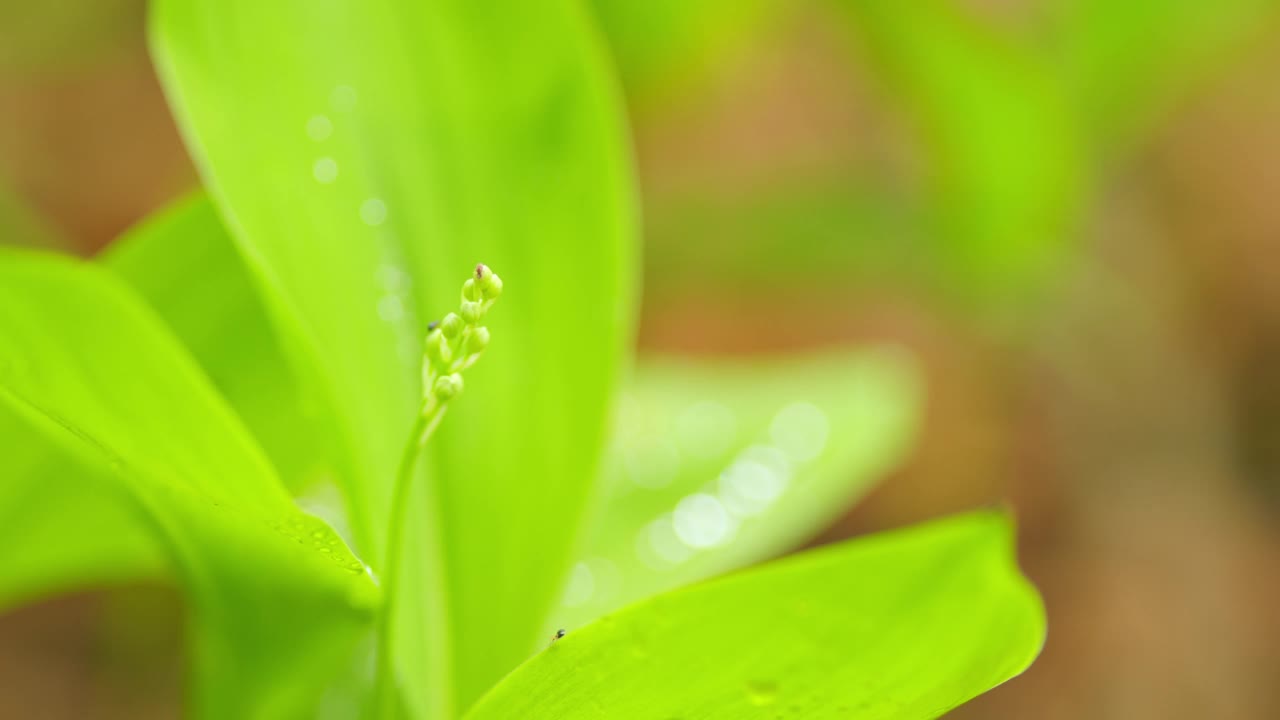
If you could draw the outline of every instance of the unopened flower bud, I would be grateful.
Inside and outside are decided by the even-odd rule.
[[[479,302],[463,302],[461,306],[461,319],[468,325],[477,325],[483,317],[483,308]]]
[[[425,343],[425,352],[431,364],[437,367],[443,367],[452,361],[452,353],[443,333],[440,329],[433,329],[428,333]]]
[[[489,273],[487,280],[481,281],[480,286],[481,292],[485,300],[495,300],[501,295],[503,284],[501,278],[495,273]]]
[[[423,410],[424,416],[437,411],[442,404],[459,394],[463,389],[462,373],[473,365],[490,342],[490,331],[479,324],[502,290],[502,280],[486,266],[481,264],[476,266],[474,275],[468,278],[463,285],[460,309],[429,325],[424,344],[424,355],[422,367]]]
[[[462,294],[462,302],[475,302],[481,300],[481,293],[478,285],[474,278],[469,278],[463,283]]]
[[[463,389],[463,381],[461,375],[455,373],[443,376],[437,379],[433,390],[436,398],[441,401],[446,401],[451,399],[461,393]]]
[[[455,339],[461,331],[464,324],[461,318],[455,313],[450,313],[444,317],[439,326],[445,337],[451,340]]]

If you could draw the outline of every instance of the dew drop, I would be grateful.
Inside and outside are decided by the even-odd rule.
[[[826,415],[821,409],[810,403],[798,402],[787,406],[777,413],[770,425],[770,436],[774,444],[785,452],[793,461],[802,462],[814,459],[822,452],[826,445],[829,433],[829,423]]]
[[[379,301],[377,305],[377,311],[379,318],[385,322],[392,323],[400,321],[405,316],[403,301],[399,295],[385,295]]]
[[[408,276],[406,271],[402,268],[393,264],[384,264],[378,268],[375,274],[375,278],[379,286],[389,293],[399,292],[408,285]]]
[[[741,453],[719,478],[719,496],[726,509],[735,516],[746,517],[760,514],[779,498],[787,488],[791,475],[790,463],[782,450],[769,446],[752,446]]]
[[[719,499],[706,493],[696,493],[681,499],[672,515],[675,534],[685,544],[694,548],[706,548],[714,546],[727,539],[733,527],[733,520]]]
[[[368,198],[361,206],[359,212],[361,220],[367,225],[372,226],[379,226],[385,222],[387,215],[387,208],[385,204],[381,199],[375,198]]]
[[[331,120],[326,116],[321,114],[311,117],[306,124],[306,133],[309,138],[317,143],[327,139],[331,136],[333,129],[333,125]]]
[[[334,182],[338,175],[338,164],[333,158],[327,157],[321,157],[316,160],[313,166],[313,176],[316,181],[323,184],[328,184]]]
[[[672,515],[668,513],[655,519],[638,534],[636,541],[636,553],[640,560],[654,570],[666,570],[689,559],[692,553],[691,549],[676,536],[673,526]]]
[[[358,97],[356,90],[352,87],[347,85],[338,85],[333,90],[330,96],[330,104],[335,111],[343,113],[349,113],[354,109],[357,103]]]
[[[759,707],[764,707],[772,704],[777,700],[778,694],[778,688],[776,683],[769,681],[757,681],[749,681],[745,687],[748,700],[753,705]]]

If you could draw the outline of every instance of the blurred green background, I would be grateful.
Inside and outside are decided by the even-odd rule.
[[[1262,0],[969,0],[905,2],[898,0],[596,0],[593,5],[628,99],[644,214],[644,299],[639,343],[642,355],[747,355],[873,341],[901,344],[918,356],[925,372],[924,419],[908,461],[834,526],[809,529],[814,543],[851,536],[1008,498],[1019,514],[1022,565],[1045,595],[1051,632],[1044,654],[1026,675],[952,713],[956,718],[1280,718],[1280,347],[1280,9]],[[145,4],[137,0],[0,0],[0,236],[92,255],[136,221],[197,186],[144,47]],[[0,717],[168,717],[176,715],[179,602],[163,587],[63,598],[0,616]],[[156,620],[149,636],[123,621],[140,613]]]

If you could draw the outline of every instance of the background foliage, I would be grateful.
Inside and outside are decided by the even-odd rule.
[[[405,684],[406,710],[460,711],[561,626],[573,632],[500,687],[476,713],[509,713],[509,701],[590,714],[597,703],[663,703],[591,676],[604,655],[617,675],[703,648],[779,648],[840,632],[850,648],[886,634],[851,622],[728,638],[702,620],[701,602],[812,560],[700,586],[578,633],[590,619],[654,592],[751,563],[804,543],[889,527],[1012,496],[1029,573],[1046,592],[1054,632],[1043,661],[1027,676],[956,712],[976,716],[1271,716],[1280,705],[1265,669],[1273,658],[1275,443],[1273,202],[1275,11],[1264,2],[818,2],[514,4],[505,13],[454,3],[376,3],[351,14],[340,7],[163,1],[154,6],[153,54],[173,105],[166,108],[145,53],[141,3],[126,0],[52,13],[18,2],[0,12],[0,96],[11,111],[0,126],[3,242],[91,254],[152,210],[186,197],[106,249],[101,272],[5,254],[5,477],[74,474],[80,485],[8,484],[0,511],[9,545],[31,548],[9,565],[1,597],[10,608],[56,589],[118,588],[9,612],[0,622],[0,684],[49,686],[49,713],[166,714],[177,691],[162,658],[211,635],[229,640],[196,667],[228,667],[217,653],[255,655],[255,623],[327,630],[292,647],[304,661],[206,678],[199,699],[215,714],[244,687],[286,708],[293,688],[327,685],[326,713],[348,714],[362,680],[368,575],[312,573],[269,525],[319,515],[376,568],[391,467],[411,415],[419,326],[453,304],[456,282],[478,258],[503,270],[512,295],[494,315],[495,342],[425,463],[412,562],[430,570],[408,589],[400,661],[432,680]],[[748,678],[728,664],[696,684],[740,715],[786,708],[799,679]],[[175,378],[188,428],[221,427],[184,443],[170,429],[172,404],[81,403],[83,388],[154,398],[156,389],[102,382],[113,373]],[[204,486],[244,462],[220,503],[246,502],[267,529],[203,512],[167,476]],[[269,595],[277,580],[318,615],[243,618],[233,609]],[[853,549],[841,578],[812,585],[872,603],[864,557]],[[83,652],[52,651],[46,637],[73,617],[93,628]],[[904,589],[900,605],[958,602],[972,589],[937,577],[931,599]],[[58,432],[66,424],[88,431],[127,471]],[[1002,677],[998,673],[942,703],[899,698],[905,708],[945,709]],[[736,620],[786,604],[762,584]],[[175,605],[193,599],[196,620],[180,643]],[[211,199],[202,196],[172,120],[182,127]],[[130,456],[147,427],[164,429],[144,445],[178,453]],[[59,349],[79,345],[132,350],[70,357]],[[666,628],[633,655],[635,628]],[[999,556],[1002,532],[973,530]],[[628,368],[637,312],[641,358]],[[437,482],[463,466],[468,483]],[[578,518],[609,518],[579,533]]]

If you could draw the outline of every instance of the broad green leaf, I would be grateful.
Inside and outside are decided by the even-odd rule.
[[[1082,202],[1084,155],[1075,116],[1040,55],[982,24],[952,1],[837,0],[886,90],[901,103],[922,139],[941,241],[940,255],[949,265],[943,269],[952,284],[990,299],[1004,299],[1035,286],[1061,257],[1070,221]]]
[[[403,685],[414,711],[446,716],[465,706],[535,648],[539,629],[561,583],[598,464],[610,396],[630,337],[633,259],[631,189],[617,99],[582,9],[576,3],[361,2],[162,0],[153,7],[153,45],[162,77],[211,191],[252,271],[295,363],[315,367],[351,460],[336,478],[348,501],[353,536],[377,566],[396,461],[421,396],[417,371],[426,322],[456,305],[458,284],[477,260],[489,263],[506,279],[507,295],[491,317],[493,343],[432,443],[409,526],[419,544],[410,547],[397,634]]]
[[[779,717],[920,720],[933,718],[1022,672],[1039,653],[1046,630],[1040,597],[1015,567],[1010,521],[1000,513],[978,512],[825,548],[638,604],[566,636],[510,675],[475,707],[468,720],[616,718],[697,718],[705,720],[772,720]]]
[[[193,708],[200,717],[289,717],[314,714],[320,691],[345,669],[356,643],[364,634],[378,596],[362,564],[324,523],[297,510],[260,450],[174,339],[128,291],[104,273],[72,261],[9,251],[0,256],[0,423],[6,447],[20,452],[5,454],[4,514],[29,507],[41,523],[28,538],[46,543],[36,551],[49,563],[69,570],[47,587],[26,588],[28,596],[68,585],[76,568],[94,570],[103,562],[123,571],[153,572],[157,556],[185,588],[192,608]],[[85,524],[88,503],[102,504],[102,513]],[[65,515],[50,508],[56,503],[69,505]],[[13,578],[0,574],[6,588]]]
[[[0,547],[22,549],[9,554],[0,573],[0,609],[9,608],[49,595],[96,586],[110,586],[138,580],[164,577],[168,571],[164,555],[130,508],[117,501],[113,488],[102,482],[50,482],[92,473],[22,418],[5,409],[0,411],[0,477],[5,478],[0,490]]]
[[[196,359],[222,395],[238,413],[295,494],[315,489],[335,474],[340,461],[329,454],[332,444],[315,440],[334,425],[317,398],[306,396],[307,385],[293,375],[293,369],[244,263],[208,198],[202,193],[173,204],[115,242],[101,260],[127,283],[155,310]]]
[[[553,616],[554,626],[573,628],[630,602],[776,555],[803,542],[844,511],[903,457],[917,423],[921,391],[916,366],[903,350],[885,346],[772,359],[706,360],[665,358],[643,362],[625,396],[616,445],[620,465],[607,492],[600,522],[570,577],[562,610]]]

